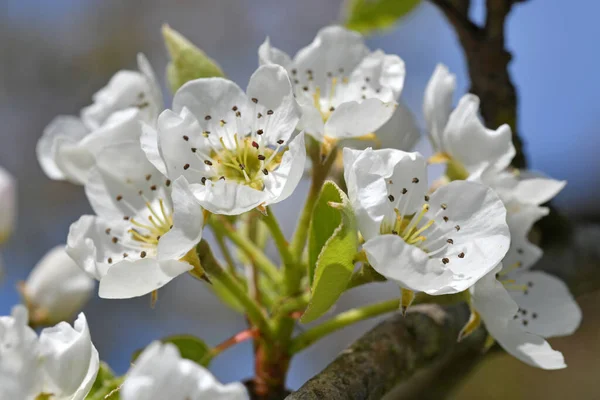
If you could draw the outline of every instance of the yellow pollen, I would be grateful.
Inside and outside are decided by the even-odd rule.
[[[133,218],[129,219],[132,225],[140,229],[131,228],[128,232],[130,233],[132,238],[136,241],[155,246],[157,245],[160,238],[171,229],[173,223],[171,213],[167,212],[163,200],[159,198],[158,210],[155,210],[149,202],[145,203],[147,208],[151,214],[147,217],[151,224],[151,225],[139,222]]]

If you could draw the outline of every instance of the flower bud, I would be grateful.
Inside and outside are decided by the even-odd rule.
[[[81,310],[90,297],[95,286],[94,280],[83,271],[77,265],[66,253],[63,246],[57,246],[48,252],[33,269],[26,282],[22,283],[20,289],[25,302],[30,312],[30,320],[33,325],[52,325],[58,322],[71,319],[75,314]]]

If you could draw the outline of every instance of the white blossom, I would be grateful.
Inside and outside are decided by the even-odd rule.
[[[155,291],[177,276],[200,266],[194,248],[201,238],[203,225],[203,211],[179,180],[173,182],[164,176],[150,164],[136,141],[107,147],[98,155],[96,167],[91,171],[89,179],[85,186],[85,192],[96,215],[84,215],[71,226],[67,242],[67,253],[91,276],[100,281],[99,296],[105,298],[126,298],[139,296]]]
[[[282,51],[272,46],[268,37],[259,49],[259,64],[278,64],[286,68],[292,79],[297,100],[302,107],[303,114],[299,127],[318,140],[327,144],[333,144],[339,139],[362,136],[373,133],[389,120],[394,111],[395,103],[403,88],[405,73],[404,63],[398,56],[385,54],[382,50],[370,51],[359,33],[337,26],[329,26],[320,30],[311,44],[298,51],[293,59]]]
[[[13,177],[4,169],[0,166],[0,245],[2,245],[10,236],[14,228],[16,217],[16,209],[17,205],[16,198],[16,183]],[[3,264],[1,254],[0,255],[0,278],[2,278],[3,272]]]
[[[500,199],[492,190],[480,184],[464,181],[453,182],[438,189],[431,195],[427,194],[426,162],[420,154],[388,149],[359,151],[346,148],[344,152],[345,177],[350,201],[357,216],[359,229],[366,241],[363,247],[369,262],[379,273],[399,283],[403,288],[435,295],[462,292],[492,270],[502,259],[508,250],[510,239],[506,218],[506,211]]]
[[[179,400],[201,400],[205,399],[218,400],[246,400],[250,398],[243,384],[237,382],[224,385],[217,381],[215,377],[206,369],[190,360],[182,359],[176,347],[168,343],[153,342],[143,351],[127,374],[123,385],[120,390],[120,395],[123,400],[162,400],[166,399]]]
[[[243,213],[257,207],[277,203],[289,197],[302,177],[306,156],[303,132],[291,138],[300,116],[300,109],[294,99],[291,85],[287,73],[282,67],[270,65],[260,67],[251,77],[246,94],[232,81],[220,78],[200,79],[186,83],[175,94],[172,111],[167,109],[158,117],[158,133],[150,125],[145,125],[142,146],[151,162],[173,180],[180,176],[184,177],[183,181],[202,207],[214,213],[231,215]]]
[[[0,399],[11,399],[33,400],[42,395],[49,395],[54,400],[83,400],[91,389],[99,369],[99,355],[91,341],[89,329],[84,314],[80,314],[73,326],[62,322],[53,327],[42,329],[39,339],[28,325],[27,309],[23,306],[14,306],[11,317],[0,317]]]
[[[510,128],[506,123],[495,130],[486,129],[478,115],[480,101],[476,95],[466,94],[460,99],[456,108],[452,111],[452,99],[456,84],[454,75],[450,74],[446,66],[440,64],[436,68],[426,88],[423,107],[428,133],[436,153],[431,160],[438,162],[448,162],[452,168],[466,179],[468,175],[478,173],[489,166],[501,169],[507,166],[515,155],[515,149],[512,143]]]
[[[68,320],[81,310],[92,294],[95,284],[93,279],[79,267],[67,254],[63,245],[52,249],[43,257],[33,269],[25,282],[21,285],[20,289],[29,310],[30,318],[35,325],[52,325],[59,322]]]
[[[120,70],[111,79],[108,84],[93,96],[94,103],[81,111],[81,116],[58,116],[46,127],[42,136],[38,142],[36,150],[41,167],[49,178],[57,180],[68,180],[74,183],[82,184],[86,182],[88,173],[95,163],[95,158],[105,145],[138,139],[140,132],[137,126],[140,120],[154,124],[162,106],[162,95],[153,72],[146,58],[140,53],[138,59],[139,71]]]

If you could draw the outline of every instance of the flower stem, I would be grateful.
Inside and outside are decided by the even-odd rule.
[[[259,330],[256,328],[252,328],[240,332],[233,336],[211,349],[210,353],[206,356],[207,360],[205,361],[209,361],[213,358],[229,348],[235,345],[250,339],[257,338],[259,335]]]
[[[212,218],[210,224],[214,231],[227,237],[236,245],[254,262],[256,266],[274,282],[279,282],[281,278],[279,271],[275,265],[267,258],[263,251],[248,239],[238,233],[232,225],[226,220],[223,218],[216,221]]]
[[[299,352],[308,347],[323,337],[354,323],[380,315],[385,313],[397,311],[399,307],[399,298],[378,303],[349,310],[339,314],[333,318],[304,332],[292,340],[290,351],[293,354]]]
[[[215,239],[220,250],[224,257],[227,264],[228,270],[231,273],[235,275],[235,262],[231,253],[225,242],[224,236],[220,233],[215,232]]]
[[[268,338],[272,338],[274,334],[273,329],[259,305],[247,294],[245,288],[232,276],[224,269],[219,264],[215,258],[207,242],[203,240],[197,245],[197,251],[202,265],[211,278],[219,281],[238,301],[244,308],[249,319],[260,331],[262,336]]]
[[[308,234],[308,230],[310,223],[313,209],[319,195],[324,182],[337,156],[337,147],[333,147],[328,157],[323,164],[321,161],[321,155],[318,143],[313,144],[310,153],[313,168],[312,173],[312,180],[308,195],[301,215],[298,221],[296,231],[291,242],[291,246],[292,254],[298,259],[301,257],[305,246]]]
[[[286,239],[274,214],[271,207],[267,207],[267,214],[262,218],[265,224],[269,230],[273,238],[275,244],[279,252],[283,262],[284,266],[292,266],[296,263],[295,259],[290,250],[289,245]]]

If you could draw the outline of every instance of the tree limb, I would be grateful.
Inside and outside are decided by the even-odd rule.
[[[389,391],[388,398],[428,400],[442,398],[459,383],[484,356],[483,350],[486,333],[483,327],[462,341],[456,341],[459,332],[470,317],[467,308],[462,304],[443,307],[429,304],[412,307],[405,318],[400,315],[396,315],[381,323],[359,339],[339,356],[324,370],[285,400],[363,400],[380,399]],[[565,281],[573,293],[578,296],[600,289],[600,229],[600,225],[581,224],[569,229],[568,241],[547,250],[536,268],[555,274]]]

